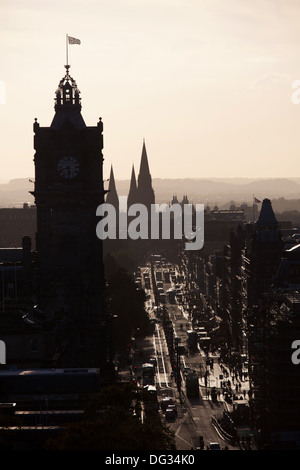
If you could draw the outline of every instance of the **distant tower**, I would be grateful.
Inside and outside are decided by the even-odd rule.
[[[176,195],[173,195],[172,202],[171,200],[171,205],[175,204],[179,204],[179,203],[178,199]]]
[[[282,240],[280,231],[278,228],[278,222],[273,211],[270,199],[264,199],[262,205],[260,213],[255,225],[255,230],[252,242],[250,256],[250,290],[249,295],[250,305],[254,305],[261,299],[263,294],[269,291],[272,283],[279,267],[282,254]]]
[[[134,166],[133,164],[132,169],[131,178],[129,191],[127,203],[129,207],[134,204],[139,202],[138,199],[138,191],[135,173]]]
[[[114,177],[113,167],[111,166],[110,176],[109,181],[109,185],[108,192],[106,198],[106,203],[108,203],[115,207],[115,208],[118,213],[119,207],[119,200]]]
[[[279,234],[278,229],[278,222],[275,216],[271,203],[270,199],[263,199],[262,205],[260,213],[258,218],[256,222],[256,238],[258,242],[264,243],[277,242]]]
[[[155,196],[154,191],[152,187],[152,180],[149,168],[148,159],[146,150],[145,141],[143,141],[142,153],[139,173],[138,178],[138,202],[144,204],[149,210],[151,204],[155,204]]]
[[[187,195],[185,195],[184,194],[183,199],[181,203],[181,205],[183,208],[185,204],[189,204],[189,201]]]

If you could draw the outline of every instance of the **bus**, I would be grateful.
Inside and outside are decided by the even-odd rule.
[[[145,288],[149,290],[151,289],[150,279],[151,278],[148,277],[144,278],[144,280]]]
[[[143,388],[148,392],[146,397],[145,404],[146,409],[149,409],[158,410],[159,407],[157,390],[155,386],[153,385],[147,385]]]
[[[197,350],[198,346],[198,335],[196,331],[192,330],[188,330],[187,332],[188,336],[187,343],[188,341],[188,348],[193,352]]]
[[[153,364],[149,363],[146,363],[142,365],[142,376],[143,386],[150,385],[154,385],[155,383],[155,368]]]
[[[174,304],[175,304],[175,290],[171,288],[167,290],[167,298],[169,303]]]
[[[198,398],[199,396],[199,379],[197,373],[194,371],[190,371],[186,376],[186,389],[187,397],[190,398]]]

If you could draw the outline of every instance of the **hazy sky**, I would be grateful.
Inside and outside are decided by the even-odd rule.
[[[296,0],[137,0],[0,0],[0,85],[5,85],[5,104],[0,104],[0,180],[34,175],[33,122],[36,117],[41,126],[50,126],[54,113],[54,96],[59,81],[65,73],[66,51],[66,33],[81,40],[81,45],[69,45],[70,71],[81,93],[83,118],[88,126],[96,125],[101,115],[104,123],[104,177],[108,177],[111,163],[117,180],[130,178],[132,163],[138,171],[143,141],[145,137],[152,177],[263,177],[300,176],[298,168],[300,149],[300,106],[292,103],[292,82],[300,79],[300,2]]]

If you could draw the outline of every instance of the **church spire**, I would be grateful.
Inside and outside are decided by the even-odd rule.
[[[134,167],[134,165],[132,165],[132,169],[130,185],[128,196],[128,200],[127,202],[129,207],[133,204],[139,202],[137,199],[137,185]]]
[[[111,164],[111,169],[110,173],[109,184],[108,193],[106,199],[106,203],[108,203],[112,205],[117,209],[119,204],[119,200],[116,187],[113,169],[113,167]]]
[[[142,154],[141,157],[140,168],[138,178],[138,192],[139,202],[144,204],[148,207],[155,202],[155,198],[154,191],[152,187],[152,180],[149,168],[147,153],[146,149],[145,140],[143,140]]]
[[[145,140],[143,140],[143,145],[142,150],[141,161],[140,166],[139,179],[141,178],[145,180],[151,178],[148,161],[147,153],[146,149]]]

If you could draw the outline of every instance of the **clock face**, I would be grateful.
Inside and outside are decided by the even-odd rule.
[[[66,179],[71,179],[77,176],[79,173],[80,166],[78,160],[75,158],[70,156],[66,156],[59,160],[57,167],[58,167],[58,171],[60,175],[61,176]]]

